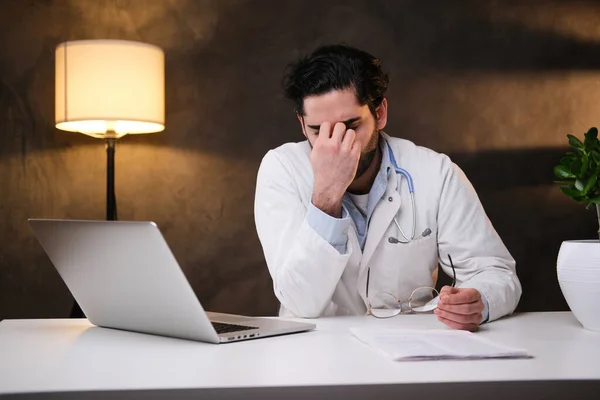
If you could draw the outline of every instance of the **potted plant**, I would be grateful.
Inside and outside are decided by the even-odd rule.
[[[557,274],[560,287],[566,301],[574,315],[586,329],[600,331],[600,314],[597,310],[596,304],[600,301],[600,142],[598,138],[598,128],[592,127],[585,133],[583,141],[572,135],[567,135],[569,145],[572,149],[565,154],[554,168],[554,173],[560,180],[556,181],[563,193],[578,203],[584,205],[588,210],[594,208],[599,226],[598,234],[599,239],[589,240],[567,240],[562,242],[557,259]]]

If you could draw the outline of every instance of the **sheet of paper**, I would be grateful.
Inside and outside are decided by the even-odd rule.
[[[377,330],[370,328],[350,328],[351,332],[355,337],[383,355],[397,361],[439,360],[444,359],[474,359],[497,358],[528,358],[531,356],[523,349],[509,347],[496,343],[475,333],[456,330],[421,330],[391,329]]]

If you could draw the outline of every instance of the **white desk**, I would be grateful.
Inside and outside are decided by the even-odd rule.
[[[0,394],[40,395],[79,398],[84,391],[89,398],[118,398],[127,394],[155,398],[193,397],[214,398],[301,398],[305,397],[384,398],[404,399],[414,396],[448,396],[449,392],[469,398],[473,397],[550,398],[576,397],[600,398],[600,333],[584,330],[570,313],[527,313],[513,316],[484,326],[479,333],[499,342],[528,349],[535,358],[516,360],[394,362],[382,357],[350,335],[347,328],[354,326],[391,326],[422,329],[443,328],[433,315],[403,315],[385,321],[366,316],[317,319],[317,331],[228,344],[216,345],[93,327],[85,320],[7,320],[0,322]]]

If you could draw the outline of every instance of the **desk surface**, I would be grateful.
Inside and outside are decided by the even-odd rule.
[[[167,389],[194,389],[344,386],[355,385],[393,385],[431,383],[593,380],[600,383],[600,333],[584,330],[569,312],[518,314],[483,326],[478,334],[508,345],[525,348],[533,355],[533,359],[501,360],[394,362],[378,354],[349,334],[348,328],[356,326],[371,326],[426,329],[444,329],[433,315],[403,315],[387,320],[380,320],[370,317],[342,317],[317,319],[317,331],[220,345],[216,345],[94,327],[85,320],[5,320],[0,323],[0,394],[17,393]]]

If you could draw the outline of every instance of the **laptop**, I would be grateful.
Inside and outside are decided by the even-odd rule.
[[[96,326],[212,343],[225,343],[314,330],[316,324],[267,318],[205,312],[155,222],[64,220],[32,218],[28,220],[30,228],[90,322]]]

